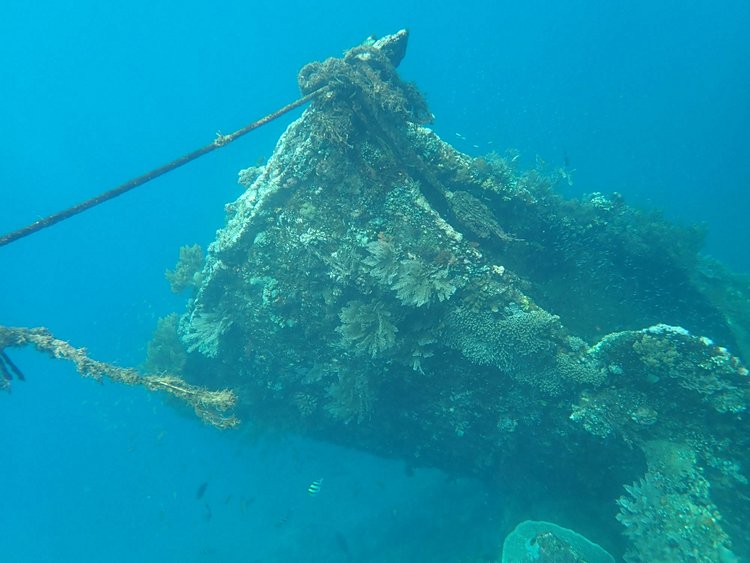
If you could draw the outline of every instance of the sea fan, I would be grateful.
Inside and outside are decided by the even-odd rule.
[[[397,328],[391,319],[391,314],[382,302],[364,303],[357,301],[350,301],[341,311],[339,316],[343,324],[336,329],[341,335],[346,346],[351,346],[357,354],[369,355],[373,358],[394,346],[396,339]]]

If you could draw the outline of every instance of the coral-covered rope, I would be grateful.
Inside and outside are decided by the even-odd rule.
[[[191,405],[198,416],[205,422],[219,428],[231,428],[239,425],[239,419],[225,413],[236,405],[237,397],[233,391],[226,389],[213,391],[190,384],[176,375],[162,374],[142,375],[133,369],[121,367],[95,360],[87,356],[85,348],[76,348],[67,342],[57,338],[44,328],[30,328],[8,327],[0,325],[0,383],[0,390],[9,390],[13,375],[20,379],[25,379],[23,373],[7,356],[4,348],[30,346],[54,358],[72,361],[80,375],[100,381],[104,378],[128,385],[140,385],[153,392],[158,391],[165,392]]]
[[[218,148],[223,147],[249,132],[276,119],[309,101],[329,88],[328,86],[323,86],[270,114],[228,135],[217,134],[217,138],[211,143],[127,182],[113,189],[59,212],[40,219],[27,226],[4,235],[0,236],[0,246],[6,245],[71,217],[121,195],[158,177],[182,166]]]

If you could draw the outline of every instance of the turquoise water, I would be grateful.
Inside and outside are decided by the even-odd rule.
[[[421,2],[367,3],[194,3],[109,5],[92,2],[34,4],[10,1],[0,16],[0,124],[0,232],[9,231],[95,194],[211,141],[217,130],[227,133],[296,98],[296,72],[307,62],[337,55],[373,33],[382,35],[407,26],[411,31],[409,50],[399,72],[425,91],[439,135],[471,155],[517,147],[528,166],[538,157],[555,167],[568,163],[575,173],[566,194],[618,190],[632,202],[659,207],[675,220],[709,224],[707,250],[739,271],[750,272],[745,233],[750,195],[750,49],[745,38],[750,12],[745,2],[636,2],[617,8],[594,2],[467,3],[426,6]],[[508,506],[480,484],[427,470],[409,471],[401,464],[290,437],[274,436],[251,441],[242,431],[219,433],[179,414],[145,392],[81,380],[71,369],[26,350],[10,352],[28,379],[0,397],[3,561],[357,561],[396,560],[479,560],[497,555]],[[290,116],[114,202],[1,250],[4,268],[0,284],[0,325],[45,326],[101,360],[138,366],[158,316],[184,309],[183,298],[170,295],[162,272],[174,264],[180,244],[209,243],[224,220],[224,204],[240,195],[236,172],[270,154]],[[309,498],[307,485],[323,476],[321,494]]]

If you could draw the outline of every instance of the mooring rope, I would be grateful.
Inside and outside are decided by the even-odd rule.
[[[0,237],[0,246],[4,246],[71,217],[121,195],[158,177],[176,169],[208,153],[225,146],[238,138],[255,129],[272,121],[304,104],[330,88],[327,84],[270,114],[228,135],[217,134],[216,138],[212,143],[185,155],[149,172],[122,184],[115,188],[59,212],[40,219],[27,226],[4,235]]]

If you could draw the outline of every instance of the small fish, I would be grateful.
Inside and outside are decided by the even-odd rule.
[[[335,539],[336,543],[340,550],[345,556],[347,561],[350,561],[352,558],[351,551],[349,547],[348,543],[346,539],[340,532],[336,532]]]
[[[280,528],[284,526],[288,521],[291,516],[293,511],[289,508],[274,524],[275,528]]]
[[[196,491],[196,495],[195,496],[196,500],[200,500],[204,495],[208,486],[208,482],[204,482],[199,485],[199,486]]]
[[[321,478],[319,479],[314,481],[309,485],[308,490],[308,494],[311,496],[316,496],[320,492],[322,485],[323,479]]]
[[[240,509],[243,514],[247,511],[248,507],[255,501],[255,497],[245,498],[244,496],[240,501]]]

